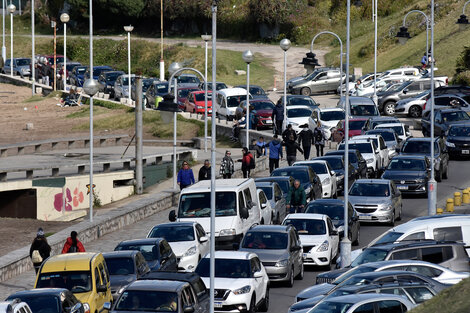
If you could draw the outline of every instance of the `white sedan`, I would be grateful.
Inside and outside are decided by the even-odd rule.
[[[329,217],[327,215],[308,213],[298,213],[294,214],[288,214],[281,225],[292,225],[297,229],[303,249],[303,260],[305,265],[329,266],[337,256],[339,251],[339,236],[337,231]]]
[[[312,109],[309,107],[305,105],[293,105],[291,106],[287,106],[286,109],[287,119],[286,117],[287,124],[291,124],[293,129],[297,132],[299,132],[303,129],[300,126],[304,125],[309,123],[309,119],[312,113]]]
[[[179,270],[194,271],[201,257],[208,253],[210,247],[209,240],[202,226],[196,222],[173,222],[156,225],[152,228],[146,238],[165,238],[171,247],[177,257],[178,267]]]
[[[321,160],[316,160],[315,159],[308,161],[299,161],[294,163],[293,166],[306,166],[304,165],[310,166],[320,179],[322,186],[322,198],[336,198],[337,192],[337,182],[336,175],[332,169],[327,161]]]

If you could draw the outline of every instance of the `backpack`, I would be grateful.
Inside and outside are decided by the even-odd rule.
[[[34,250],[32,253],[32,254],[31,258],[33,263],[42,263],[43,259],[41,255],[40,254],[39,250]]]
[[[315,141],[318,142],[322,141],[323,140],[323,136],[321,130],[318,130],[318,128],[315,132]]]
[[[255,161],[253,156],[250,156],[250,160],[249,167],[250,169],[254,169],[256,166]]]
[[[78,250],[77,246],[72,245],[67,252],[68,253],[73,253],[78,252]]]

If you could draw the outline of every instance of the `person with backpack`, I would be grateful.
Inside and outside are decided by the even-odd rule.
[[[304,153],[304,160],[308,160],[310,155],[311,147],[315,142],[314,141],[314,135],[312,131],[308,128],[308,124],[305,124],[299,127],[303,128],[302,129],[298,136],[298,141],[300,145],[301,143]]]
[[[272,119],[274,126],[274,133],[279,136],[282,132],[282,128],[284,119],[284,107],[281,101],[282,98],[280,98],[273,110],[272,115]]]
[[[286,148],[286,158],[289,166],[296,162],[296,158],[297,150],[302,153],[303,153],[303,151],[299,144],[296,142],[293,135],[290,135],[290,136],[287,141],[283,142]]]
[[[85,249],[83,245],[78,239],[77,237],[78,235],[76,231],[72,231],[70,237],[68,237],[66,241],[62,250],[62,254],[69,253],[81,252],[85,252]]]
[[[315,143],[317,157],[322,156],[323,156],[323,152],[325,143],[325,137],[320,123],[319,122],[313,132],[314,136],[314,145]]]
[[[275,169],[279,168],[279,162],[280,158],[282,160],[283,156],[282,145],[280,140],[278,140],[278,135],[274,135],[273,137],[274,139],[270,142],[268,146],[269,150],[269,170],[271,174],[274,169]]]
[[[51,248],[46,239],[43,229],[39,228],[37,232],[36,236],[31,245],[29,254],[33,264],[36,274],[38,273],[40,267],[45,260],[50,256]]]
[[[250,171],[255,168],[255,161],[253,156],[249,151],[247,147],[244,147],[242,150],[243,155],[242,159],[239,159],[238,162],[242,162],[242,167],[243,177],[245,178],[249,178],[250,176]]]
[[[291,136],[293,136],[295,142],[297,139],[297,135],[294,129],[293,129],[291,124],[288,124],[286,130],[282,133],[282,137],[284,142],[288,141]]]
[[[223,159],[222,160],[219,172],[219,174],[223,176],[223,179],[230,179],[232,175],[234,172],[234,162],[232,158],[231,157],[231,152],[228,150],[227,150]]]

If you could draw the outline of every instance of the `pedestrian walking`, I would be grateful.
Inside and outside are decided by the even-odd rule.
[[[198,181],[206,180],[210,180],[211,178],[211,168],[210,163],[208,159],[207,158],[204,162],[204,165],[200,168],[198,176]]]
[[[68,237],[66,241],[62,250],[62,254],[69,253],[81,252],[85,252],[85,249],[83,245],[78,239],[77,237],[78,235],[76,231],[72,231],[70,237]]]
[[[421,59],[421,67],[423,70],[426,69],[427,63],[428,65],[428,59],[426,51]]]
[[[291,134],[294,138],[294,141],[298,140],[297,139],[297,135],[294,129],[293,129],[291,124],[288,124],[287,128],[286,129],[282,134],[282,137],[283,141],[286,141],[290,138]]]
[[[303,150],[295,140],[293,135],[290,135],[290,136],[287,141],[283,142],[286,148],[286,158],[289,166],[291,166],[295,161],[296,163],[296,158],[297,150],[303,153]]]
[[[272,120],[274,124],[274,131],[276,135],[278,135],[282,134],[282,129],[284,118],[284,107],[281,101],[281,99],[280,98],[273,110],[272,115]]]
[[[177,182],[180,187],[180,191],[181,190],[195,183],[194,175],[192,170],[189,166],[188,162],[184,161],[183,162],[182,167],[179,171],[177,175]]]
[[[286,203],[287,203],[286,207],[289,211],[289,213],[303,213],[303,209],[304,209],[307,203],[306,200],[306,193],[304,189],[301,185],[299,180],[295,180],[294,185],[294,186],[290,188],[287,196]]]
[[[230,179],[232,175],[234,172],[234,162],[232,158],[231,157],[231,152],[228,150],[227,150],[223,159],[222,160],[219,172],[219,174],[223,176],[224,179]]]
[[[245,178],[249,178],[250,176],[250,171],[255,168],[255,161],[253,156],[249,151],[247,147],[244,147],[242,150],[243,155],[242,159],[237,160],[238,162],[242,162],[242,167],[243,177]]]
[[[29,254],[33,264],[36,274],[38,273],[40,267],[45,260],[50,256],[51,248],[48,243],[46,237],[45,239],[45,234],[42,228],[39,228],[35,237],[31,245]]]
[[[274,169],[280,168],[279,167],[279,162],[280,158],[282,161],[283,154],[281,141],[279,140],[278,139],[278,135],[274,135],[273,137],[274,139],[270,142],[268,146],[269,150],[269,170],[271,174]]]
[[[308,160],[310,155],[311,147],[315,142],[314,141],[314,136],[313,131],[308,128],[308,124],[305,124],[299,127],[303,128],[302,129],[298,136],[298,140],[299,144],[301,144],[303,151],[304,156],[304,160]]]
[[[316,153],[317,157],[322,156],[323,156],[324,150],[325,140],[325,136],[320,123],[318,122],[316,127],[313,133],[314,133],[314,142],[316,149]]]

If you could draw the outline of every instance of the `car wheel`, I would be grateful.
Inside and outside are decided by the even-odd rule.
[[[302,88],[300,92],[301,94],[301,95],[305,96],[309,96],[311,95],[311,91],[310,88],[306,87],[305,87],[303,88]]]
[[[254,293],[253,293],[250,303],[249,310],[248,308],[248,313],[255,313],[256,311],[256,297]]]
[[[269,286],[266,287],[265,298],[263,300],[262,304],[259,309],[262,312],[267,312],[269,309]]]
[[[395,111],[395,102],[390,101],[386,103],[385,102],[383,109],[385,115],[390,116],[394,115]]]
[[[294,268],[293,265],[290,271],[287,283],[288,288],[289,287],[293,287],[294,283]]]
[[[352,243],[354,246],[358,246],[359,245],[360,229],[361,228],[358,228],[356,240]]]
[[[437,182],[441,182],[442,180],[442,173],[440,169],[439,171],[435,171],[435,178]],[[439,167],[442,168],[442,167],[443,166]]]
[[[417,118],[421,117],[422,113],[422,108],[419,106],[415,105],[411,107],[410,106],[408,113],[409,116],[413,118]]]
[[[395,225],[395,212],[393,212],[392,215],[391,220],[389,225],[392,227],[396,226]]]
[[[296,277],[297,280],[303,280],[304,276],[304,265],[302,262],[301,267],[299,274]]]
[[[444,179],[448,179],[448,167],[449,166],[445,167],[445,171],[443,172],[442,177]]]
[[[399,216],[397,217],[397,221],[400,221],[402,218],[402,207],[401,205],[399,212]]]

